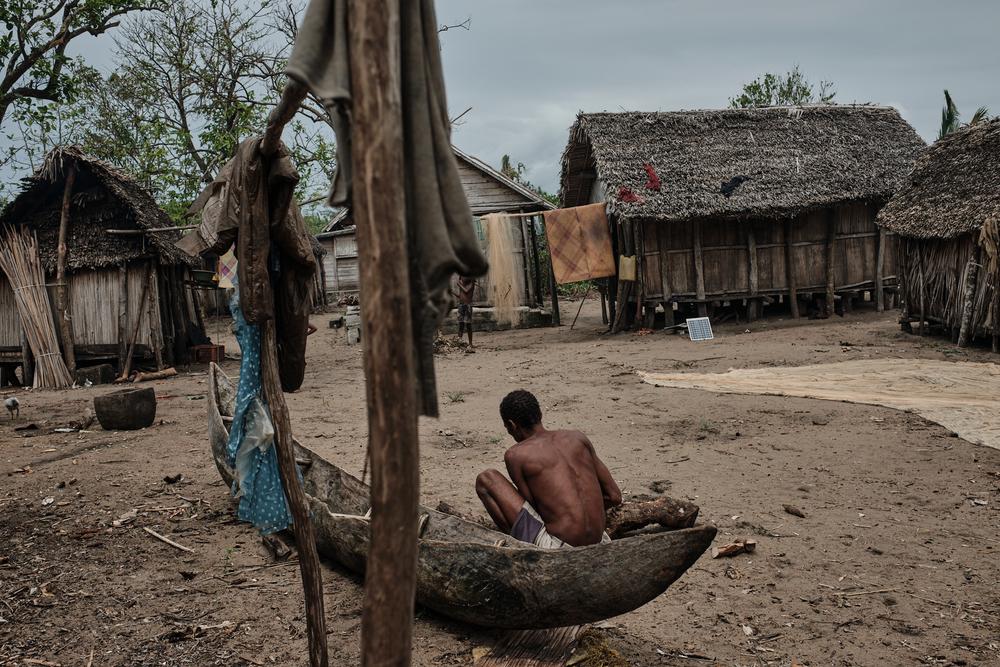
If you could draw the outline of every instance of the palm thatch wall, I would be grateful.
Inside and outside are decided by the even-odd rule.
[[[618,255],[636,256],[641,278],[635,285],[610,284],[613,300],[648,307],[658,303],[693,303],[706,311],[706,303],[745,298],[753,304],[772,299],[823,291],[831,307],[835,294],[868,290],[881,291],[895,284],[894,239],[876,228],[874,217],[905,177],[924,142],[893,108],[821,105],[789,108],[735,109],[648,113],[631,112],[579,114],[562,159],[561,194],[563,206],[576,206],[597,201],[606,201]]]
[[[992,338],[994,352],[1000,347],[1000,264],[997,257],[1000,239],[1000,126],[1000,119],[968,127],[950,134],[922,152],[907,182],[879,215],[879,223],[900,236],[899,261],[901,267],[904,322],[917,324],[923,333],[935,324],[964,344],[975,337]]]
[[[121,365],[127,346],[135,336],[137,358],[156,359],[165,363],[182,363],[189,360],[188,344],[191,336],[201,330],[199,306],[187,284],[192,263],[174,245],[180,232],[153,232],[149,231],[174,225],[170,218],[133,179],[108,163],[90,157],[75,147],[63,147],[50,151],[40,169],[24,180],[20,194],[0,212],[0,223],[30,227],[38,237],[41,263],[53,283],[56,270],[61,209],[69,172],[75,171],[75,181],[71,189],[67,234],[67,279],[72,337],[76,356],[83,362],[117,360]],[[21,341],[16,309],[9,307],[11,287],[0,275],[0,351],[8,360],[21,355]]]

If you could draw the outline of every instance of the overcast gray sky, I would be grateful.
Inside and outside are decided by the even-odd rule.
[[[835,1],[773,0],[437,0],[438,20],[453,24],[471,16],[471,31],[453,30],[441,34],[450,108],[455,115],[473,106],[453,135],[456,145],[496,166],[503,152],[528,165],[527,178],[553,191],[557,188],[559,159],[577,111],[666,110],[724,107],[744,83],[767,71],[784,72],[797,63],[809,79],[834,81],[838,102],[872,102],[895,106],[928,142],[935,138],[946,86],[966,119],[982,104],[1000,115],[1000,52],[995,37],[1000,24],[1000,0],[841,0]]]
[[[527,178],[553,192],[558,188],[559,159],[577,111],[670,110],[725,107],[743,84],[768,71],[782,73],[797,64],[812,81],[834,81],[838,103],[871,102],[895,106],[928,142],[935,138],[946,86],[967,120],[981,104],[1000,115],[1000,50],[995,43],[1000,21],[1000,0],[829,0],[824,2],[799,0],[443,0],[437,1],[439,23],[457,23],[471,17],[471,31],[451,30],[441,34],[451,115],[473,107],[453,133],[456,145],[496,166],[505,152],[527,166]],[[105,69],[110,65],[110,39],[80,43],[89,62]]]

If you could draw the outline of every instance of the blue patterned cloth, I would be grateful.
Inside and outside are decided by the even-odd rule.
[[[261,356],[261,336],[259,327],[246,321],[240,308],[237,284],[229,305],[236,327],[236,335],[242,355],[234,418],[227,447],[228,463],[237,471],[231,492],[239,499],[238,518],[251,523],[264,535],[284,530],[293,523],[285,496],[279,473],[273,428],[268,411],[262,397]]]

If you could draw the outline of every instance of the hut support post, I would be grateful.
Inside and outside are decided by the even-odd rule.
[[[127,264],[123,262],[119,267],[119,293],[118,316],[118,344],[119,348],[118,353],[119,360],[118,367],[120,372],[124,373],[128,343],[128,297]]]
[[[353,207],[361,269],[361,297],[369,429],[369,454],[372,474],[370,548],[367,561],[361,635],[361,667],[405,666],[410,664],[417,563],[419,479],[418,414],[411,318],[397,316],[411,311],[406,227],[400,82],[399,2],[349,0],[351,73],[353,83]]]
[[[149,278],[150,282],[149,289],[149,298],[147,302],[148,321],[150,332],[150,345],[153,350],[157,370],[163,370],[163,338],[158,306],[159,298],[158,268],[155,260],[150,260]]]
[[[65,184],[62,203],[58,236],[57,259],[57,310],[63,347],[63,354],[67,368],[71,373],[75,371],[76,365],[72,323],[70,319],[69,292],[66,280],[66,264],[68,252],[67,239],[72,192],[74,187],[77,171],[75,162],[71,162],[67,167],[65,177]]]
[[[876,264],[876,275],[875,279],[876,299],[876,307],[878,312],[884,312],[885,308],[884,274],[885,258],[885,253],[887,237],[886,231],[880,227],[879,231]]]
[[[826,306],[825,310],[828,317],[834,315],[835,303],[835,250],[837,223],[837,208],[832,208],[828,210],[827,221],[827,237],[825,246],[826,266]]]
[[[559,307],[558,288],[552,264],[550,258],[549,267],[549,280],[551,295],[552,325],[557,327],[561,325],[561,320]]]
[[[960,329],[957,343],[959,347],[966,347],[974,335],[973,319],[975,310],[975,300],[978,271],[981,254],[981,249],[978,243],[974,242],[972,251],[966,267],[962,316]]]
[[[34,358],[25,333],[22,327],[21,338],[22,364],[22,386],[26,388],[33,386],[34,380]]]
[[[707,312],[706,295],[704,273],[704,262],[702,244],[702,229],[700,221],[694,221],[692,230],[693,234],[693,255],[696,283],[696,291],[697,307],[699,317],[707,317]]]
[[[526,220],[531,246],[531,255],[533,270],[532,277],[534,286],[535,300],[535,304],[540,307],[543,305],[541,274],[539,255],[538,240],[536,230],[536,217],[530,217]]]
[[[753,321],[760,317],[760,302],[757,296],[759,292],[759,274],[757,258],[757,246],[752,223],[751,223],[747,231],[748,269],[748,281],[749,293],[751,297],[748,304],[748,321]]]
[[[786,278],[791,316],[796,319],[800,317],[797,288],[796,273],[793,261],[792,232],[792,219],[786,219],[784,225],[784,239],[786,274]]]
[[[674,315],[672,299],[673,297],[672,285],[670,279],[670,257],[667,251],[668,247],[668,226],[664,225],[655,225],[659,257],[663,300],[662,304],[664,309],[665,316],[664,321],[665,327],[670,327],[674,325]]]

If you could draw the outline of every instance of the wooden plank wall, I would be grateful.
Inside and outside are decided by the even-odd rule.
[[[118,267],[111,267],[106,269],[76,272],[71,275],[69,286],[70,305],[72,317],[74,341],[76,345],[117,345],[119,340],[118,310],[120,289]],[[148,311],[148,293],[146,302],[141,301],[146,268],[145,262],[129,264],[127,275],[128,309],[128,320],[125,339],[130,340],[136,321],[136,316],[140,318],[137,345],[149,345],[151,341]],[[153,316],[161,318],[158,299]]]
[[[359,269],[356,239],[355,234],[345,234],[321,239],[321,243],[327,251],[322,259],[326,280],[325,290],[329,294],[344,292],[353,293],[359,291]]]
[[[15,348],[20,349],[22,328],[14,297],[14,292],[5,275],[0,274],[0,348]]]
[[[644,252],[642,271],[647,302],[673,300],[694,301],[697,295],[694,246],[696,225],[700,227],[706,299],[743,298],[754,294],[775,295],[787,292],[789,279],[786,255],[790,257],[793,276],[798,291],[823,292],[827,282],[827,242],[831,212],[825,209],[804,213],[792,220],[790,237],[786,238],[784,221],[778,220],[714,221],[667,223],[646,222],[641,225]],[[833,208],[836,239],[834,245],[834,280],[836,289],[873,289],[876,276],[879,231],[874,222],[876,208],[864,203],[852,203]],[[884,256],[884,276],[890,284],[896,279],[896,238],[888,234]],[[756,259],[757,287],[754,293],[750,281],[751,237]]]
[[[515,211],[532,203],[521,194],[480,170],[459,159],[457,162],[460,179],[470,206],[474,214],[480,214],[503,211]]]

